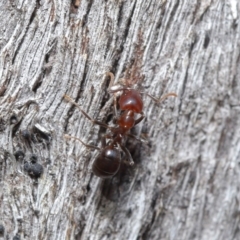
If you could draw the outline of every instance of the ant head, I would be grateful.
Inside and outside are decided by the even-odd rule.
[[[130,111],[130,110],[136,113],[141,113],[143,109],[143,103],[141,95],[138,90],[130,89],[125,91],[124,92],[120,97],[119,101],[119,105],[121,110],[126,110]]]

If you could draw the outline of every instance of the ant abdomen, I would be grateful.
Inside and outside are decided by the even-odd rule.
[[[120,167],[121,161],[121,156],[120,152],[117,148],[110,146],[106,146],[97,157],[93,163],[92,168],[93,173],[97,176],[103,178],[108,178],[114,176],[118,171]]]

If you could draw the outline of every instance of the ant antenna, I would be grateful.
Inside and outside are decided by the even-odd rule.
[[[167,98],[171,96],[176,97],[177,97],[177,94],[175,93],[169,93],[165,95],[159,99],[155,97],[154,97],[151,95],[147,93],[146,92],[145,94],[158,104],[163,101]],[[142,92],[143,94],[144,94],[144,92]]]

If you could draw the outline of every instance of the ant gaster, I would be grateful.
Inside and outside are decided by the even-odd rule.
[[[143,112],[143,103],[141,94],[144,92],[141,92],[125,85],[120,87],[113,86],[114,76],[112,73],[108,72],[107,75],[111,78],[109,86],[108,92],[113,94],[121,92],[118,102],[121,113],[117,118],[116,126],[112,127],[106,124],[91,118],[85,111],[81,109],[79,105],[72,99],[68,96],[64,95],[65,99],[73,104],[81,111],[83,115],[87,118],[93,123],[101,126],[105,128],[110,130],[108,134],[104,135],[101,140],[102,144],[101,148],[91,145],[84,143],[81,139],[67,135],[64,136],[67,138],[72,138],[79,141],[88,148],[95,149],[99,150],[100,152],[94,161],[92,166],[92,170],[95,175],[102,178],[108,178],[114,176],[118,171],[120,167],[122,161],[121,156],[121,151],[123,151],[130,165],[134,164],[131,154],[125,146],[126,137],[128,136],[140,140],[134,136],[129,133],[130,129],[132,128],[143,120],[145,116]],[[169,93],[160,99],[156,99],[156,98],[148,94],[147,95],[157,103],[161,102],[170,96],[178,96],[174,93]],[[115,114],[117,117],[116,101],[116,96],[114,96],[114,104]],[[136,119],[135,114],[140,114],[141,116]],[[107,142],[107,138],[109,141]]]

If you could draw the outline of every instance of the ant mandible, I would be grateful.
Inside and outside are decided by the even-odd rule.
[[[98,150],[100,152],[94,161],[92,166],[92,170],[95,175],[102,178],[108,178],[114,176],[118,171],[122,162],[121,155],[122,150],[129,162],[129,165],[133,165],[134,162],[130,153],[125,146],[127,136],[137,138],[130,134],[130,130],[144,119],[142,95],[145,92],[141,92],[138,90],[133,88],[126,85],[121,86],[116,88],[113,84],[114,80],[114,75],[110,72],[105,74],[110,77],[110,82],[108,92],[113,94],[121,92],[118,102],[121,113],[117,118],[116,125],[112,127],[104,123],[91,118],[73,99],[66,95],[63,95],[65,99],[73,104],[81,111],[83,115],[93,123],[103,127],[109,129],[109,133],[101,137],[101,148],[91,145],[84,143],[81,139],[67,135],[64,136],[67,138],[72,138],[81,142],[85,147]],[[169,93],[158,99],[146,93],[145,94],[157,103],[159,103],[167,98],[167,97],[172,96],[176,97],[177,95],[174,93]],[[115,115],[117,116],[116,100],[117,96],[114,96],[114,107]],[[136,114],[140,114],[140,117],[136,118]],[[109,138],[109,142],[105,141]]]

